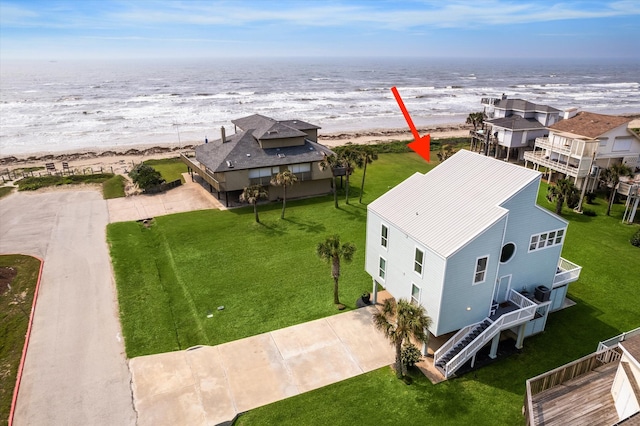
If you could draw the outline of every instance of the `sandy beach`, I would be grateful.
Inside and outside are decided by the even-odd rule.
[[[91,169],[95,171],[101,169],[106,172],[112,172],[118,174],[126,174],[134,165],[146,160],[175,157],[183,150],[191,150],[201,142],[185,142],[181,144],[163,144],[142,145],[129,147],[124,151],[109,150],[99,151],[74,151],[54,153],[45,153],[16,156],[0,157],[0,173],[10,170],[20,169],[30,167],[44,167],[46,163],[54,163],[57,170],[62,170],[62,163],[67,162],[71,170],[80,171]],[[351,132],[319,133],[318,139],[321,144],[331,147],[343,145],[349,142],[356,144],[374,144],[400,140],[412,140],[414,136],[406,129],[372,129],[363,131]],[[433,139],[438,139],[468,136],[472,126],[462,123],[453,123],[449,124],[418,128],[420,135],[430,134]],[[640,128],[640,120],[636,114],[629,124],[629,128]]]
[[[64,152],[31,154],[23,156],[14,156],[0,157],[0,174],[6,170],[13,170],[31,167],[44,167],[46,163],[54,163],[57,170],[62,170],[62,163],[66,162],[72,170],[80,171],[88,169],[99,170],[121,174],[127,173],[134,165],[146,160],[175,157],[183,150],[191,150],[202,142],[185,142],[181,145],[175,144],[159,144],[132,146],[123,151],[112,150],[96,151],[85,150]],[[401,140],[412,140],[413,136],[408,129],[373,129],[364,131],[350,132],[322,133],[318,135],[319,143],[331,147],[343,145],[349,142],[356,144],[373,144]],[[468,136],[472,126],[460,123],[418,128],[421,135],[430,134],[433,139],[438,139]]]

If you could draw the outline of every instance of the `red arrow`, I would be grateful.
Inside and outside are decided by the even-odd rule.
[[[430,134],[428,134],[423,137],[420,136],[404,104],[395,86],[391,88],[391,90],[405,118],[415,140],[407,145],[411,149],[422,157],[428,162],[430,162]]]

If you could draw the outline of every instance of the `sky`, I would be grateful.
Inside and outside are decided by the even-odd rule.
[[[385,57],[590,58],[640,58],[640,0],[605,1],[485,0],[466,1],[424,0],[403,1],[311,0],[198,1],[110,0],[0,0],[0,60],[17,59],[97,59],[259,57]]]

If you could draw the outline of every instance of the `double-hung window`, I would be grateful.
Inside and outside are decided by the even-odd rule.
[[[388,227],[383,224],[381,226],[381,246],[385,248],[389,247],[388,246]]]
[[[415,305],[419,305],[420,301],[420,287],[416,286],[413,282],[412,284],[411,297],[411,303]]]
[[[474,284],[478,284],[484,282],[486,278],[486,274],[488,263],[488,256],[477,258],[474,279]]]
[[[384,280],[385,279],[386,271],[386,259],[385,259],[382,257],[380,257],[379,260],[379,277]]]
[[[424,258],[424,252],[418,248],[416,248],[415,251],[414,267],[414,271],[420,275],[422,275]]]

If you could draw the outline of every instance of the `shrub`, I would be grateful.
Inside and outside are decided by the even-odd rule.
[[[640,229],[638,229],[632,237],[630,241],[633,246],[640,247]]]
[[[597,215],[595,211],[590,209],[583,209],[583,214],[586,216],[594,217],[597,216]]]
[[[589,192],[587,193],[586,194],[586,198],[587,204],[593,204],[594,201],[596,197],[596,193],[594,192]]]
[[[402,348],[401,353],[401,359],[403,364],[408,367],[413,367],[416,363],[420,361],[422,357],[420,350],[416,346],[411,343],[405,343]]]
[[[160,173],[151,166],[143,163],[136,166],[129,174],[134,183],[138,185],[144,192],[149,192],[158,191],[160,186],[164,181]]]

